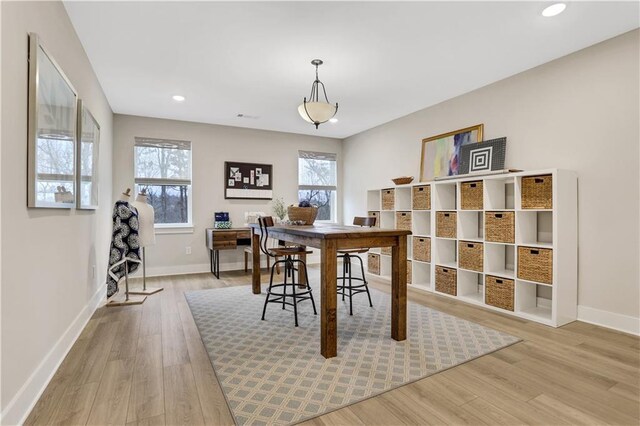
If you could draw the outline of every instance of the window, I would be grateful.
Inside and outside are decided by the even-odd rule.
[[[37,171],[37,201],[42,203],[42,206],[57,203],[73,203],[75,200],[75,172],[74,155],[75,143],[72,136],[56,135],[47,135],[39,134],[37,141],[37,153],[36,157]]]
[[[299,151],[299,166],[298,170],[299,178],[298,196],[300,201],[308,201],[319,208],[318,213],[317,220],[335,222],[337,217],[337,171],[336,154],[332,153],[324,153],[303,151]]]
[[[191,142],[185,141],[167,140],[135,137],[135,177],[136,191],[146,190],[149,202],[154,208],[156,226],[190,226],[192,213],[191,198]]]

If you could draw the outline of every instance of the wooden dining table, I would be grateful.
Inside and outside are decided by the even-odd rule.
[[[406,230],[371,228],[326,224],[316,224],[308,226],[280,225],[269,228],[269,237],[275,239],[320,249],[321,264],[320,285],[321,306],[320,311],[321,318],[320,333],[320,352],[326,358],[337,357],[337,252],[342,249],[392,247],[391,290],[391,337],[399,342],[406,339],[407,279],[407,236],[412,233]],[[252,289],[254,294],[261,294],[260,253],[260,238],[261,230],[257,224],[252,224],[252,258],[253,262]]]

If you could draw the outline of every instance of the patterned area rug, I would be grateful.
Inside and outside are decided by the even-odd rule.
[[[315,317],[309,300],[298,305],[299,327],[294,327],[293,311],[288,306],[286,311],[276,304],[269,304],[265,321],[260,321],[265,295],[253,295],[249,286],[187,292],[186,298],[236,423],[240,425],[269,424],[289,424],[315,417],[384,392],[505,347],[519,341],[516,337],[413,303],[408,304],[408,339],[401,343],[390,338],[390,295],[371,288],[373,308],[369,307],[365,293],[354,297],[354,316],[348,316],[348,301],[338,303],[338,357],[327,360],[320,355],[319,315]],[[320,295],[318,286],[314,285],[314,297],[319,311]]]

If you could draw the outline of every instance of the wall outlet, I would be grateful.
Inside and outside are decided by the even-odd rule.
[[[185,251],[186,255],[190,255],[191,253],[191,247],[189,246],[188,245],[185,249]]]

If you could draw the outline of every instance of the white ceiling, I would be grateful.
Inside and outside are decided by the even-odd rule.
[[[67,2],[65,6],[115,113],[139,115],[343,138],[491,83],[633,29],[639,26],[639,2],[590,2],[570,3],[564,13],[554,18],[543,18],[540,13],[546,2],[223,2]],[[310,61],[316,57],[326,61],[320,68],[320,79],[325,83],[330,102],[339,102],[338,123],[321,125],[318,130],[300,118],[296,108],[309,93],[315,73]],[[175,94],[185,95],[186,102],[176,103],[170,97]],[[238,112],[255,118],[237,118]]]

